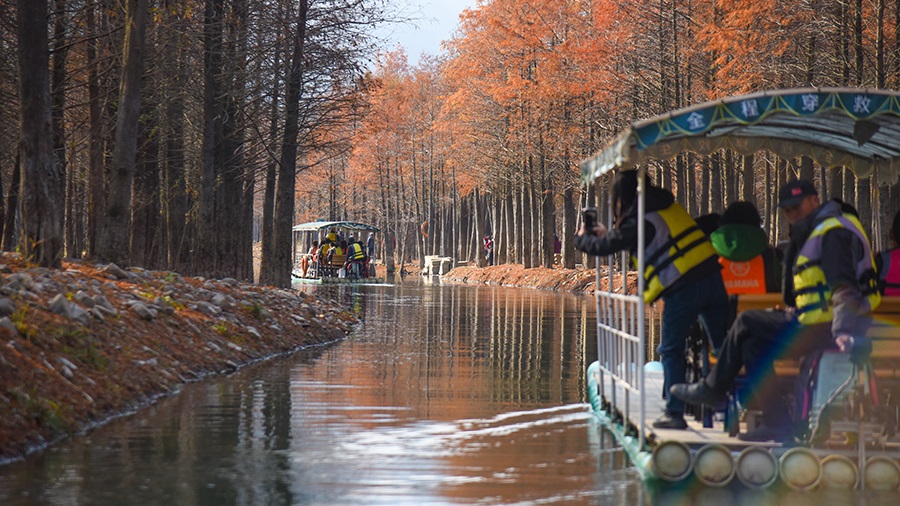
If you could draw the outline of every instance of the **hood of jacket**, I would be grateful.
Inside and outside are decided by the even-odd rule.
[[[669,191],[653,186],[646,187],[645,202],[645,212],[648,213],[662,210],[667,208],[674,203],[674,196]],[[637,218],[637,200],[635,200],[624,213],[627,216]]]

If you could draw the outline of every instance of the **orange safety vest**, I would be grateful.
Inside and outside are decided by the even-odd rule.
[[[766,281],[765,266],[762,254],[761,254],[747,261],[732,261],[720,256],[719,261],[723,268],[721,273],[726,290],[729,295],[736,294],[763,294],[767,293],[766,286]]]

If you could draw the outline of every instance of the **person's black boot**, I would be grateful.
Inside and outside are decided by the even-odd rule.
[[[658,418],[652,424],[654,428],[683,430],[687,428],[687,424],[682,413],[670,413],[666,412]]]
[[[705,405],[716,408],[721,405],[726,399],[725,394],[717,392],[707,386],[703,380],[698,382],[690,384],[683,383],[670,386],[670,394],[690,404]]]

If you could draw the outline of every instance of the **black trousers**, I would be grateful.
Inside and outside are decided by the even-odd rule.
[[[790,423],[789,411],[781,399],[774,373],[774,360],[789,358],[798,358],[811,352],[834,347],[830,322],[812,325],[800,325],[792,313],[773,310],[749,310],[739,314],[729,331],[718,355],[717,360],[704,380],[710,388],[717,392],[723,393],[731,389],[742,367],[746,367],[748,385],[753,404],[763,409],[765,423],[769,425]]]

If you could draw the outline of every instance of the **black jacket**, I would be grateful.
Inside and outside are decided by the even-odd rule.
[[[866,307],[856,274],[856,266],[868,254],[866,248],[850,230],[839,228],[827,232],[822,240],[823,253],[820,266],[832,291],[832,309],[833,313],[832,332],[833,337],[844,334],[855,336],[863,335],[871,323],[869,312],[862,309]],[[784,269],[783,290],[784,300],[787,306],[795,307],[795,300],[793,280],[793,269],[797,254],[806,240],[817,225],[828,218],[842,216],[840,205],[834,202],[827,202],[802,222],[790,227],[790,240],[784,253]]]
[[[575,245],[578,250],[594,256],[603,256],[626,250],[636,257],[637,251],[638,222],[637,215],[637,199],[633,204],[626,210],[619,226],[610,230],[602,237],[598,237],[592,233],[587,233],[581,236],[576,236]],[[679,287],[696,279],[708,276],[713,273],[719,273],[721,268],[716,257],[712,256],[686,273],[662,293],[663,298],[675,291]],[[645,207],[645,213],[660,211],[669,207],[674,203],[674,197],[669,191],[649,185],[646,190]],[[650,243],[655,234],[655,227],[649,222],[645,220],[645,246]]]

